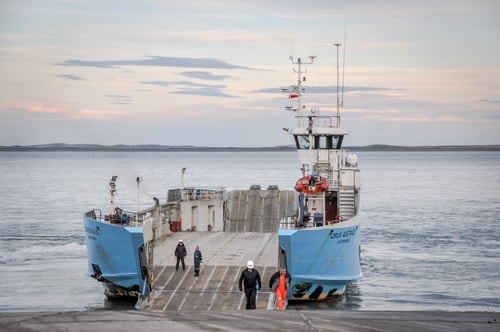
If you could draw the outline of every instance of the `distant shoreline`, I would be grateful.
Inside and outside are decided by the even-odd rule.
[[[74,152],[81,151],[96,152],[100,151],[119,152],[183,152],[187,151],[200,152],[218,152],[239,151],[243,152],[260,151],[295,151],[296,149],[294,145],[266,147],[214,147],[192,146],[145,145],[106,145],[84,144],[73,144],[56,143],[52,144],[36,145],[19,146],[21,145],[7,146],[0,146],[0,151],[67,151]],[[500,151],[500,145],[452,145],[430,146],[401,146],[376,144],[376,145],[344,147],[351,151]]]

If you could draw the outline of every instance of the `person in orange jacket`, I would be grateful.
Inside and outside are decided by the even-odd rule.
[[[277,301],[277,310],[285,310],[285,304],[287,300],[287,295],[289,287],[291,280],[291,276],[287,271],[285,267],[281,267],[279,271],[275,272],[271,277],[269,281],[269,286],[275,293]]]

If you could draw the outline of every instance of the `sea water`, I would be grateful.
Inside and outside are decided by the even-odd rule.
[[[229,189],[247,189],[252,185],[260,185],[264,189],[271,185],[278,185],[280,189],[292,189],[300,174],[297,152],[0,152],[0,301],[0,312],[130,309],[131,305],[108,302],[99,283],[86,276],[87,266],[82,214],[97,207],[105,212],[111,210],[108,183],[113,175],[118,175],[116,205],[131,212],[152,205],[154,196],[165,202],[167,189],[181,186],[181,169],[185,167],[184,186],[223,186]],[[361,257],[363,278],[348,287],[346,298],[339,302],[314,304],[292,304],[289,309],[348,310],[415,310],[500,311],[500,240],[500,152],[357,152],[362,176],[362,244]]]

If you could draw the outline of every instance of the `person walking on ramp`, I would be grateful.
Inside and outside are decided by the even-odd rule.
[[[200,268],[200,264],[202,260],[202,254],[198,246],[195,247],[194,256],[194,270],[195,274],[194,275],[195,277],[199,276]]]
[[[284,310],[286,306],[287,295],[289,287],[291,280],[291,276],[287,271],[285,267],[281,267],[279,271],[275,272],[271,277],[269,281],[269,286],[276,295],[277,303],[277,310]]]
[[[175,249],[175,251],[174,253],[177,259],[176,264],[176,271],[178,270],[180,262],[182,264],[182,268],[184,272],[185,270],[185,263],[184,258],[186,257],[187,253],[186,249],[182,240],[179,240],[179,242]]]
[[[254,268],[254,264],[251,260],[247,262],[247,269],[243,270],[239,279],[239,290],[242,291],[242,284],[245,288],[246,304],[246,309],[256,309],[256,294],[259,289],[261,289],[262,284],[261,283],[261,278],[259,272]]]

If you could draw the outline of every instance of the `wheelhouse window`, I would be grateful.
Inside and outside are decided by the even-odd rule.
[[[317,137],[318,144],[317,145],[319,149],[328,149],[329,144],[328,144],[331,137],[332,136],[328,136],[322,135]],[[331,147],[331,144],[330,145]]]
[[[297,149],[309,149],[310,142],[309,141],[309,135],[296,135],[295,138],[296,145]]]
[[[343,135],[313,135],[311,143],[309,135],[295,135],[295,140],[297,149],[302,150],[310,148],[310,144],[312,149],[328,150],[335,149],[340,149],[342,144]]]

